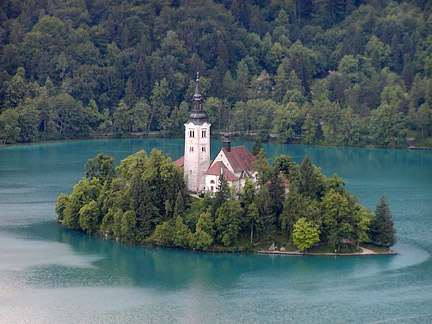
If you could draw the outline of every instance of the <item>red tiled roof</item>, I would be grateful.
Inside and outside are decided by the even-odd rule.
[[[244,146],[235,146],[237,147],[232,147],[230,153],[224,148],[222,149],[232,167],[234,172],[247,171],[251,171],[253,168],[252,164],[256,159],[248,149]]]
[[[174,162],[175,166],[180,167],[184,167],[184,156],[181,157]]]
[[[215,175],[219,176],[223,174],[224,179],[228,181],[234,181],[238,180],[238,176],[237,178],[225,165],[222,161],[217,161],[204,173],[207,175]]]

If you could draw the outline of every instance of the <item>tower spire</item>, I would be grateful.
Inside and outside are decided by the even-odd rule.
[[[202,101],[202,97],[200,92],[199,83],[200,82],[199,77],[199,72],[197,72],[197,77],[195,83],[196,81],[195,93],[193,97],[193,99],[194,105],[193,110],[198,111],[202,110],[201,105]]]
[[[196,84],[194,96],[192,97],[193,105],[191,113],[189,117],[189,121],[192,122],[197,125],[201,125],[205,122],[207,122],[207,116],[205,112],[202,107],[203,100],[202,96],[200,92],[200,79],[199,72],[197,72]]]

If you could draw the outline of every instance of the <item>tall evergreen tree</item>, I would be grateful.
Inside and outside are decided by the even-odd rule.
[[[371,241],[379,245],[386,247],[390,247],[396,243],[396,230],[395,230],[389,205],[388,201],[383,195],[380,199],[375,211],[375,217],[372,218],[370,226],[370,235]]]
[[[323,196],[325,178],[321,173],[317,167],[313,165],[308,156],[303,161],[300,167],[300,171],[299,192],[305,196],[313,199],[320,198]]]

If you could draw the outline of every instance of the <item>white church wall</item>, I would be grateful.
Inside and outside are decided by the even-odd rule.
[[[211,124],[205,123],[202,125],[196,125],[190,121],[189,123],[185,124],[185,147],[184,170],[185,179],[188,185],[188,189],[195,192],[199,192],[206,189],[205,177],[204,174],[208,168],[210,163],[210,128]]]

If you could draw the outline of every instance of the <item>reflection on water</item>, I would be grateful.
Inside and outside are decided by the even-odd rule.
[[[60,193],[70,193],[72,187],[83,175],[83,163],[100,152],[115,156],[117,162],[140,149],[150,152],[153,147],[161,148],[175,159],[182,155],[183,140],[136,140],[70,142],[5,147],[0,148],[0,323],[133,323],[137,322],[152,323],[289,323],[424,323],[429,321],[432,310],[432,241],[430,234],[432,227],[432,152],[419,152],[282,145],[271,144],[263,145],[271,158],[286,153],[299,163],[307,154],[328,175],[336,172],[347,181],[347,186],[368,208],[373,208],[381,195],[385,194],[390,200],[399,240],[395,248],[400,254],[396,256],[346,257],[293,257],[241,254],[215,254],[178,250],[129,246],[70,231],[55,223],[54,203]],[[221,143],[213,141],[212,151],[215,155]]]
[[[8,229],[9,235],[0,239],[0,253],[3,257],[0,263],[0,270],[33,270],[27,283],[35,286],[52,287],[94,285],[124,285],[169,290],[176,290],[200,283],[209,289],[222,290],[235,286],[242,276],[267,276],[275,280],[291,284],[293,289],[298,285],[300,290],[314,290],[317,286],[329,287],[326,279],[333,283],[379,275],[383,272],[389,272],[420,264],[428,260],[430,255],[421,248],[410,245],[399,245],[399,256],[340,257],[320,257],[306,256],[291,257],[276,255],[218,254],[159,248],[130,246],[68,230],[53,222],[47,222],[23,227],[13,227]],[[326,272],[316,272],[324,267]],[[47,270],[51,274],[46,277]]]

